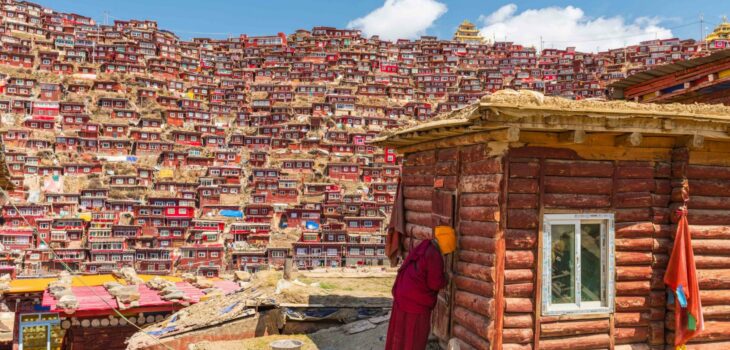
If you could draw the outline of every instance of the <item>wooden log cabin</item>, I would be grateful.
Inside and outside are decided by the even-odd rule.
[[[458,235],[458,249],[447,260],[448,286],[440,292],[432,320],[432,331],[443,347],[453,341],[463,349],[547,350],[556,349],[674,349],[673,305],[668,307],[663,277],[672,249],[683,180],[688,179],[690,196],[688,216],[698,272],[706,330],[688,344],[687,349],[730,349],[730,117],[730,108],[719,105],[656,105],[621,102],[571,101],[529,92],[500,91],[470,106],[419,125],[393,131],[372,140],[377,145],[397,148],[405,157],[402,175],[406,226],[400,242],[405,256],[409,248],[432,236],[432,227],[440,224],[453,225]]]

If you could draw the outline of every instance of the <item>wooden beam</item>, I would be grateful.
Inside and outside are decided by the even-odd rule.
[[[615,142],[615,146],[624,146],[637,147],[641,145],[642,139],[642,134],[638,132],[632,132],[632,133],[620,135],[616,137]]]
[[[699,150],[704,148],[704,141],[705,139],[703,135],[694,134],[696,135],[690,135],[678,138],[677,140],[678,146],[684,146],[690,149]]]
[[[581,144],[585,142],[586,134],[584,130],[574,130],[568,131],[558,133],[558,141],[561,143],[570,143]]]
[[[510,127],[492,131],[489,132],[492,138],[492,140],[499,141],[515,142],[519,141],[520,135],[520,128],[516,126],[510,126]]]

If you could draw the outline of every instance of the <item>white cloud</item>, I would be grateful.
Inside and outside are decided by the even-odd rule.
[[[365,16],[353,20],[348,23],[348,27],[362,30],[366,36],[379,35],[381,39],[389,40],[404,39],[413,39],[425,34],[427,29],[440,17],[447,12],[447,6],[435,0],[385,0],[385,3]]]
[[[561,7],[549,7],[537,9],[529,9],[518,13],[516,4],[507,4],[490,14],[479,18],[482,23],[481,34],[490,39],[495,38],[499,41],[506,40],[527,46],[533,46],[540,50],[540,37],[542,36],[544,48],[564,48],[568,46],[575,46],[577,50],[587,52],[616,48],[638,43],[645,40],[671,38],[672,34],[671,30],[660,26],[658,18],[641,17],[629,23],[622,16],[592,18],[587,16],[582,9],[573,6]]]

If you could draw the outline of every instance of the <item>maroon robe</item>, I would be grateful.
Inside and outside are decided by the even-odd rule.
[[[425,240],[409,253],[399,270],[392,290],[394,300],[385,348],[387,350],[425,350],[430,332],[431,313],[436,303],[438,291],[446,285],[443,258],[437,246],[431,240]]]

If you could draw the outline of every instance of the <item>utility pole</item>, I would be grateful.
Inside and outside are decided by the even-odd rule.
[[[700,15],[700,40],[704,40],[704,17],[702,13]]]

